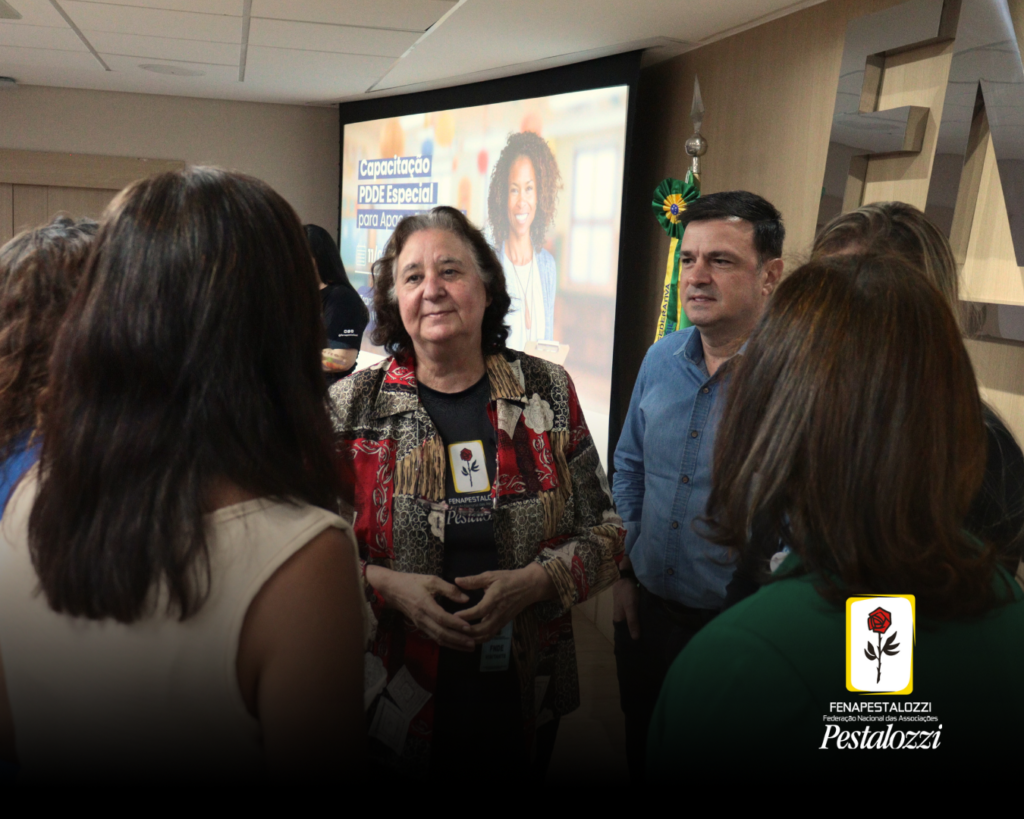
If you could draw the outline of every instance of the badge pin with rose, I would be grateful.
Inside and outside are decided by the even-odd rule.
[[[460,453],[461,461],[466,462],[461,469],[461,473],[465,476],[469,478],[471,488],[473,486],[472,475],[479,471],[479,463],[473,458],[473,454],[469,448],[463,448]]]
[[[868,619],[868,629],[878,634],[878,644],[877,655],[874,647],[869,640],[864,656],[873,661],[877,660],[877,669],[876,684],[880,681],[881,667],[881,659],[883,654],[892,655],[898,654],[899,643],[895,643],[897,632],[888,637],[884,646],[882,644],[882,636],[891,625],[891,613],[880,607],[869,614]]]

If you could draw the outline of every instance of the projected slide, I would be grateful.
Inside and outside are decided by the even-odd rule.
[[[353,283],[372,309],[371,264],[381,255],[395,225],[402,217],[443,204],[459,208],[487,235],[503,265],[511,301],[509,346],[563,364],[573,377],[599,452],[605,457],[610,389],[628,87],[619,86],[551,96],[349,124],[344,127],[340,244],[343,261]],[[370,344],[368,331],[362,345],[368,353],[384,354]]]

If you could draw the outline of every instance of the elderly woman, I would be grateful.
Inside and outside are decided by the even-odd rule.
[[[693,639],[669,671],[652,721],[648,754],[648,778],[675,782],[680,769],[777,758],[802,771],[823,765],[837,770],[879,759],[869,751],[879,747],[929,749],[896,762],[935,766],[937,757],[993,761],[1024,724],[1017,702],[1024,683],[1024,656],[1015,648],[1024,629],[1024,595],[998,562],[995,549],[966,532],[962,525],[985,471],[985,438],[981,403],[956,320],[939,292],[901,260],[833,257],[801,267],[780,285],[738,363],[716,442],[714,483],[707,510],[714,542],[745,551],[758,536],[783,540],[793,550],[765,588],[719,616]],[[884,705],[868,710],[864,702],[910,702],[927,704],[930,722],[887,711],[888,721],[874,721]],[[864,697],[861,692],[908,694],[913,697]],[[851,754],[821,753],[836,748],[855,751]],[[983,679],[984,697],[974,694]]]
[[[372,707],[370,752],[385,764],[418,772],[524,770],[537,743],[535,765],[546,766],[558,717],[578,707],[579,697],[569,608],[614,582],[624,536],[592,438],[587,429],[571,379],[561,367],[505,348],[509,303],[502,268],[482,234],[456,209],[444,207],[402,220],[374,268],[377,326],[372,339],[395,355],[331,387],[342,466],[355,490],[355,527],[364,563],[366,590],[380,620],[369,665],[386,668],[387,688]]]
[[[545,234],[553,220],[561,179],[556,159],[546,141],[535,132],[511,133],[492,172],[488,197],[488,216],[496,252],[501,260],[512,301],[508,322],[510,331],[507,345],[515,349],[524,349],[526,341],[554,339],[554,309],[557,281],[555,260],[543,246]]]

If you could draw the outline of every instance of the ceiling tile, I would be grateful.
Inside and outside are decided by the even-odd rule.
[[[78,0],[82,2],[104,5],[130,6],[150,9],[180,11],[222,15],[241,17],[243,8],[243,0]],[[9,2],[18,2],[18,0],[9,0]]]
[[[305,99],[295,92],[267,92],[237,81],[237,69],[218,68],[225,74],[216,76],[190,77],[163,76],[140,70],[107,72],[94,59],[95,70],[74,70],[50,66],[19,66],[15,75],[22,85],[38,85],[134,93],[260,102],[303,103]]]
[[[253,0],[251,16],[256,17],[402,30],[424,32],[455,5],[455,0],[367,0]]]
[[[273,91],[289,91],[302,101],[324,101],[361,92],[385,74],[395,60],[389,57],[367,56],[250,46],[248,50],[245,84]]]
[[[9,4],[23,16],[21,20],[6,20],[0,21],[0,26],[15,25],[35,25],[67,28],[67,24],[48,0],[8,0]]]
[[[608,53],[633,49],[638,43],[662,36],[695,42],[756,18],[794,6],[792,0],[663,0],[591,0],[583,14],[579,3],[563,0],[471,0],[421,40],[410,54],[403,58],[378,86],[382,91],[427,82],[455,84],[476,73],[506,67],[508,75],[531,70],[531,64],[555,57],[604,50]]]
[[[48,0],[8,0],[25,18],[19,21],[0,21],[0,71],[28,84],[268,102],[323,104],[340,99],[360,99],[374,82],[378,92],[448,87],[472,79],[500,77],[650,45],[659,41],[698,43],[719,38],[723,33],[805,8],[823,0],[564,0],[473,0],[457,5],[454,0],[254,0],[246,82],[237,82],[237,64],[244,0],[59,0],[76,24],[101,45],[105,60],[118,70],[108,72],[86,52],[61,50],[73,42],[67,25]],[[162,76],[137,69],[139,63],[173,60],[187,67],[211,63],[203,77]],[[382,52],[369,56],[339,53],[351,28],[359,30],[359,50]],[[392,40],[380,32],[405,32],[418,43],[410,53],[404,36]],[[54,39],[39,32],[10,33],[31,26],[52,28]],[[324,24],[335,28],[267,25],[273,22]],[[455,8],[442,25],[434,26],[438,19]],[[262,46],[264,39],[285,47]],[[401,45],[404,58],[394,56]]]
[[[21,82],[25,82],[17,69],[22,66],[33,66],[59,68],[72,73],[83,70],[94,70],[103,71],[102,67],[92,54],[86,50],[74,51],[11,47],[4,47],[0,54],[0,75],[11,76]]]
[[[118,55],[163,60],[176,60],[238,66],[240,55],[240,45],[231,43],[220,43],[160,37],[120,34],[90,31],[87,35],[94,47],[102,54]]]
[[[62,28],[30,25],[12,26],[0,25],[0,46],[51,49],[70,51],[88,51],[86,47],[72,30],[66,25]]]
[[[263,19],[252,19],[249,40],[250,46],[255,45],[328,52],[398,57],[408,49],[420,35],[415,32],[404,32],[311,23]]]
[[[78,26],[88,37],[90,31],[160,36],[216,42],[241,42],[241,18],[110,5],[74,0],[61,0],[61,5]]]
[[[238,70],[237,65],[227,66],[168,60],[154,60],[155,64],[173,66],[186,70],[202,72],[199,77],[162,74],[142,69],[139,65],[151,63],[144,58],[113,55],[103,58],[110,66],[113,72],[134,75],[173,90],[169,93],[181,93],[187,95],[190,84],[208,84],[215,81],[228,83],[237,82]],[[158,91],[155,93],[168,93]]]

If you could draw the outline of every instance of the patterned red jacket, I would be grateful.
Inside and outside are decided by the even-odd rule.
[[[496,432],[497,464],[492,490],[494,531],[500,569],[512,570],[536,561],[544,567],[558,592],[558,598],[528,608],[514,619],[513,656],[520,678],[526,740],[532,737],[537,718],[568,713],[579,706],[578,678],[569,609],[617,580],[625,534],[571,380],[563,368],[513,350],[485,359],[492,393],[488,413]],[[445,452],[442,440],[419,399],[412,361],[391,359],[336,383],[330,391],[342,471],[355,488],[355,530],[363,560],[403,572],[440,575],[442,568],[445,510]],[[397,611],[385,609],[380,595],[366,587],[379,625],[370,651],[383,661],[389,680],[404,667],[428,693],[435,690],[439,645],[407,622]],[[388,760],[395,765],[423,772],[428,764],[433,715],[432,696],[410,722],[400,759]]]

